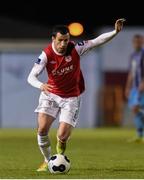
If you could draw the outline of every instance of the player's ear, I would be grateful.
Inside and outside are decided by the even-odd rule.
[[[52,36],[52,41],[56,39],[54,38],[56,37]]]

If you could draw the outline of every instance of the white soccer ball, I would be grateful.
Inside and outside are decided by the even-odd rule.
[[[67,157],[67,156],[60,154],[56,154],[52,156],[51,157],[48,163],[48,167],[50,172],[53,173],[65,173],[69,171],[70,167],[70,161]]]

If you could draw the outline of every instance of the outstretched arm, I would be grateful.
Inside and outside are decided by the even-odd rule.
[[[91,40],[85,41],[81,43],[79,43],[76,45],[76,49],[79,55],[81,55],[88,51],[89,50],[93,48],[101,45],[109,41],[114,37],[121,31],[123,27],[123,22],[126,20],[124,19],[118,19],[115,23],[115,30],[112,31],[107,33],[102,34],[96,38],[95,38]]]
[[[122,29],[123,27],[123,21],[124,23],[125,19],[118,19],[115,23],[115,30],[111,32],[105,33],[92,40],[91,41],[93,45],[93,47],[101,45],[109,41],[114,37],[115,37],[115,35],[119,33]]]

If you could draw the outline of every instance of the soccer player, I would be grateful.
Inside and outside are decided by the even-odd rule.
[[[82,73],[80,67],[80,57],[85,53],[92,49],[105,43],[109,41],[113,38],[122,30],[123,26],[124,19],[118,19],[115,23],[115,30],[101,35],[94,39],[80,42],[75,44],[70,41],[70,35],[69,30],[67,26],[55,26],[52,33],[52,41],[42,52],[35,63],[28,77],[28,81],[32,86],[41,90],[41,92],[39,100],[39,104],[35,111],[38,113],[38,132],[37,136],[38,142],[39,147],[44,157],[44,161],[42,165],[36,171],[47,171],[48,166],[47,163],[50,157],[51,153],[50,139],[48,137],[48,133],[51,126],[54,120],[59,116],[59,126],[57,132],[57,142],[56,149],[58,154],[64,154],[66,148],[66,144],[71,134],[72,130],[76,125],[78,120],[81,96],[85,89],[84,81]],[[45,68],[48,75],[48,82],[44,83],[39,81],[38,76]]]
[[[132,141],[137,142],[143,142],[143,138],[144,118],[144,57],[143,40],[143,36],[139,34],[135,34],[132,40],[132,42],[134,50],[130,57],[130,67],[127,79],[125,94],[128,99],[128,104],[134,114],[134,120],[137,132],[137,136],[136,137],[131,139],[130,142]]]

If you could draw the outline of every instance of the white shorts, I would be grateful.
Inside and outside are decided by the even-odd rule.
[[[65,122],[72,125],[74,127],[75,127],[78,121],[79,117],[79,112],[81,100],[81,96],[75,97],[63,98],[55,94],[48,92],[49,93],[41,92],[39,99],[39,104],[37,108],[36,107],[35,112],[44,113],[49,115],[55,118],[59,115],[59,122]]]

